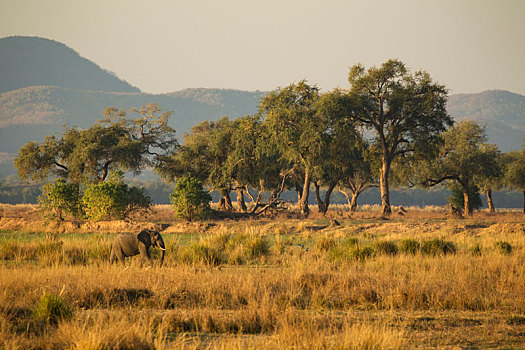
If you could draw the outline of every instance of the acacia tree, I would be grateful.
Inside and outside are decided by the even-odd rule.
[[[165,161],[168,154],[178,145],[174,136],[175,130],[168,126],[168,122],[171,112],[161,113],[160,107],[154,103],[137,109],[132,109],[128,112],[114,108],[109,108],[104,111],[105,119],[85,130],[75,129],[65,129],[62,138],[58,139],[53,136],[48,136],[43,143],[29,142],[20,149],[14,162],[20,178],[25,179],[43,180],[51,176],[57,176],[75,183],[96,183],[104,181],[110,172],[118,169],[138,173],[147,166],[158,167]],[[137,113],[139,118],[132,120],[126,119],[128,113]]]
[[[319,91],[317,87],[308,85],[305,80],[298,83],[290,85],[272,92],[265,96],[260,102],[259,111],[260,115],[264,117],[264,122],[274,144],[280,152],[282,160],[289,163],[294,169],[302,175],[303,183],[298,205],[301,212],[304,216],[308,216],[309,212],[308,201],[314,159],[321,153],[322,147],[321,133],[319,132],[323,127],[320,119],[315,117],[316,113],[316,104],[319,98]]]
[[[430,186],[434,186],[443,182],[454,182],[460,185],[463,193],[464,211],[468,215],[472,214],[472,207],[470,203],[471,198],[469,192],[472,186],[476,184],[476,179],[490,177],[498,168],[498,163],[499,151],[495,145],[489,146],[485,144],[486,137],[484,128],[474,121],[462,121],[442,134],[442,144],[436,157],[429,158],[420,162],[413,176],[419,176],[422,185],[426,187]]]
[[[211,190],[217,190],[221,196],[219,205],[220,209],[230,211],[234,209],[229,195],[232,189],[232,179],[225,166],[224,166],[232,149],[232,145],[231,140],[234,129],[233,124],[226,116],[218,121],[204,121],[191,128],[190,133],[185,135],[184,141],[181,147],[171,154],[165,165],[157,170],[160,175],[168,181],[175,181],[183,177],[192,177],[202,182]]]
[[[389,193],[389,175],[391,166],[394,159],[399,156],[415,152],[427,152],[433,147],[438,134],[454,123],[446,111],[447,91],[444,86],[433,82],[429,74],[422,71],[410,75],[403,62],[396,60],[389,60],[378,67],[372,67],[366,70],[360,63],[351,67],[348,78],[351,86],[350,95],[352,99],[352,117],[364,126],[374,131],[375,135],[375,142],[380,150],[381,166],[379,170],[379,178],[381,193],[382,213],[388,216],[391,212]]]
[[[482,144],[481,147],[483,153],[492,155],[490,156],[496,158],[496,162],[491,162],[485,165],[492,167],[483,173],[475,178],[475,182],[479,189],[485,193],[490,214],[495,212],[495,206],[492,197],[492,191],[500,189],[503,185],[504,167],[501,153],[497,146],[493,144]]]
[[[348,118],[348,95],[337,89],[321,95],[316,105],[316,112],[315,116],[319,121],[319,129],[315,132],[318,132],[321,138],[320,151],[313,160],[313,168],[312,175],[319,212],[324,215],[327,211],[330,203],[330,197],[333,191],[336,187],[348,174],[350,168],[354,167],[355,163],[360,158],[364,142],[360,134],[358,133],[352,120]],[[326,189],[323,199],[321,198],[320,189],[323,185]]]
[[[520,151],[510,152],[505,154],[504,159],[505,165],[505,170],[504,181],[507,186],[512,189],[519,190],[523,192],[524,202],[523,212],[525,213],[525,139],[524,142],[523,149]]]
[[[268,208],[272,207],[278,203],[280,195],[284,188],[287,176],[282,172],[283,166],[280,161],[280,156],[264,127],[259,116],[247,116],[234,120],[234,132],[232,136],[232,149],[225,165],[226,171],[231,177],[237,192],[238,211],[248,211],[244,199],[244,194],[251,199],[252,205],[248,212],[257,214]],[[268,194],[265,205],[263,205],[263,195],[266,191]],[[250,188],[255,189],[256,194],[252,195]]]

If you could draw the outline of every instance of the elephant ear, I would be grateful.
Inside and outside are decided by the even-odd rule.
[[[138,240],[144,243],[147,247],[151,246],[152,242],[151,238],[151,234],[149,230],[147,229],[143,229],[137,236]]]

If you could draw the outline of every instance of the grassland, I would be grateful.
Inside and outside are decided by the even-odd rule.
[[[291,348],[300,349],[508,348],[525,348],[525,218],[520,212],[477,213],[470,219],[456,219],[439,210],[410,210],[404,215],[395,214],[386,221],[372,207],[349,216],[342,207],[336,208],[326,217],[314,217],[304,220],[288,216],[238,221],[215,221],[193,224],[174,222],[168,207],[158,206],[154,211],[131,222],[96,223],[68,222],[43,226],[31,207],[3,205],[0,211],[0,348],[13,349],[46,348],[102,349],[106,348],[171,349]],[[141,268],[138,257],[129,260],[127,268],[108,264],[111,239],[120,231],[135,230],[141,227],[152,227],[161,230],[168,249],[164,267]],[[341,225],[333,225],[330,219],[336,219]]]

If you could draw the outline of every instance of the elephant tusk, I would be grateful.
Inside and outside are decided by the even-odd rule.
[[[166,249],[164,248],[159,247],[159,249],[164,250],[162,251],[166,251]]]

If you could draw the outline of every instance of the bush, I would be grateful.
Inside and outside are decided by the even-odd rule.
[[[508,255],[512,253],[512,247],[510,243],[503,241],[499,241],[495,243],[495,247],[501,254]]]
[[[187,177],[179,179],[173,191],[170,195],[170,200],[175,212],[175,217],[190,221],[203,219],[209,215],[211,197],[209,193],[203,190],[202,183],[196,179]]]
[[[71,318],[73,314],[73,309],[62,299],[60,295],[48,294],[44,293],[39,300],[36,305],[33,311],[33,316],[36,320],[56,325],[59,321],[63,320],[67,320]]]
[[[440,239],[432,239],[434,240],[425,241],[421,246],[421,251],[423,254],[432,255],[434,256],[440,254],[445,254],[445,255],[450,253],[455,254],[456,250],[455,245],[451,242]]]
[[[145,194],[143,189],[129,186],[123,183],[103,182],[89,186],[85,192],[82,201],[85,213],[87,219],[95,221],[110,219],[123,219],[127,217],[132,213],[142,209],[147,209],[151,204],[150,198]]]
[[[58,219],[63,220],[66,214],[75,218],[81,216],[80,197],[79,187],[78,184],[68,183],[63,179],[59,179],[54,183],[45,184],[42,189],[42,194],[38,197],[38,201],[42,209],[43,217],[47,220],[49,219],[54,220]]]
[[[383,241],[379,242],[375,242],[373,246],[374,251],[378,254],[391,255],[395,255],[398,253],[398,249],[395,243],[394,243],[390,241]]]
[[[336,246],[330,250],[328,256],[331,261],[339,260],[346,261],[364,261],[374,255],[374,249],[369,246],[361,247],[358,245],[353,245],[351,246],[347,245],[342,246]]]
[[[411,255],[415,255],[420,251],[421,245],[417,240],[409,239],[405,239],[400,242],[400,249],[403,254]]]

